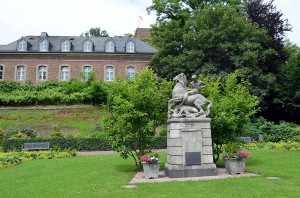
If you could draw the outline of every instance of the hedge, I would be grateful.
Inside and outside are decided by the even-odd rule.
[[[26,143],[31,142],[50,142],[50,147],[54,149],[58,148],[63,150],[66,149],[75,149],[78,151],[107,151],[112,150],[111,147],[110,143],[106,139],[102,138],[32,138],[28,139],[8,139],[3,141],[3,150],[4,152],[11,151],[15,150],[18,151],[22,150],[22,146]],[[165,149],[167,146],[167,142],[166,137],[155,137],[152,144],[151,149]]]

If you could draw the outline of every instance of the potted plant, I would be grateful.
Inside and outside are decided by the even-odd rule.
[[[158,158],[158,154],[157,153],[153,154],[154,153],[151,153],[144,155],[140,157],[141,163],[142,161],[144,177],[147,179],[153,179],[158,178],[158,174],[160,166],[160,162]]]
[[[225,146],[224,145],[223,154],[223,158],[225,166],[227,172],[231,174],[240,174],[244,173],[245,166],[246,160],[249,156],[249,153],[242,150],[241,149],[239,144],[237,143],[230,143]]]

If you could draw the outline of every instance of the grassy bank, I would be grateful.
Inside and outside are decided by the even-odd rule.
[[[26,108],[13,108],[15,109],[5,108],[1,109],[0,118],[0,127],[4,129],[11,127],[18,127],[21,129],[30,129],[38,132],[37,133],[38,137],[45,137],[49,135],[55,125],[59,126],[61,130],[64,134],[87,136],[94,131],[99,130],[99,125],[101,120],[107,113],[98,106],[82,105],[80,106],[71,106],[65,107],[61,106],[39,107],[34,108],[30,107]]]
[[[300,193],[300,175],[298,174],[300,166],[299,152],[293,151],[283,151],[258,150],[250,152],[250,158],[247,158],[246,171],[261,174],[257,177],[248,177],[216,180],[157,183],[149,183],[137,184],[138,188],[132,189],[125,189],[120,186],[126,185],[132,178],[136,170],[131,159],[125,161],[117,155],[80,156],[73,158],[46,160],[39,160],[27,162],[18,166],[0,170],[0,197],[36,197],[232,197],[299,197]],[[266,178],[272,176],[281,178],[277,180],[271,180]],[[165,153],[163,153],[162,161],[166,160]]]

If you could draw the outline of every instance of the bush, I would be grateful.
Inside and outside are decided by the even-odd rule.
[[[20,129],[19,128],[15,126],[16,127],[11,127],[6,129],[4,133],[4,138],[6,139],[10,138],[14,135],[18,134],[20,131]]]
[[[284,122],[280,122],[277,126],[274,122],[270,122],[265,119],[261,117],[260,117],[253,122],[246,125],[245,126],[243,130],[243,135],[246,136],[250,136],[255,140],[257,140],[257,134],[260,133],[264,133],[264,141],[278,142],[282,141],[286,141],[293,140],[297,134],[297,130],[299,126],[293,123]]]
[[[0,141],[1,143],[4,139],[4,131],[1,127],[0,129]]]
[[[27,136],[31,138],[35,138],[37,134],[36,132],[30,129],[23,129],[21,132]]]
[[[31,142],[50,142],[50,147],[53,148],[57,148],[57,150],[72,149],[74,149],[78,151],[108,151],[112,150],[111,144],[104,138],[34,138],[30,139],[5,139],[3,142],[3,150],[4,152],[11,151],[15,150],[18,151],[22,150],[22,146],[26,143]],[[167,147],[167,142],[166,137],[153,137],[152,143],[151,144],[152,148],[150,149],[166,149]]]
[[[32,151],[30,152],[26,151],[18,152],[0,153],[0,168],[3,168],[17,165],[25,161],[33,160],[38,159],[43,159],[62,158],[67,157],[76,156],[76,151],[72,150],[68,150],[70,151],[59,152],[51,151]]]

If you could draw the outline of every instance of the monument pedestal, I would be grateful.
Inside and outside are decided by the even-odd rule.
[[[168,120],[167,148],[167,162],[165,168],[165,173],[168,177],[173,178],[191,177],[212,176],[217,176],[217,170],[216,166],[213,162],[213,155],[211,133],[211,129],[210,125],[211,119],[209,118],[172,118]]]

